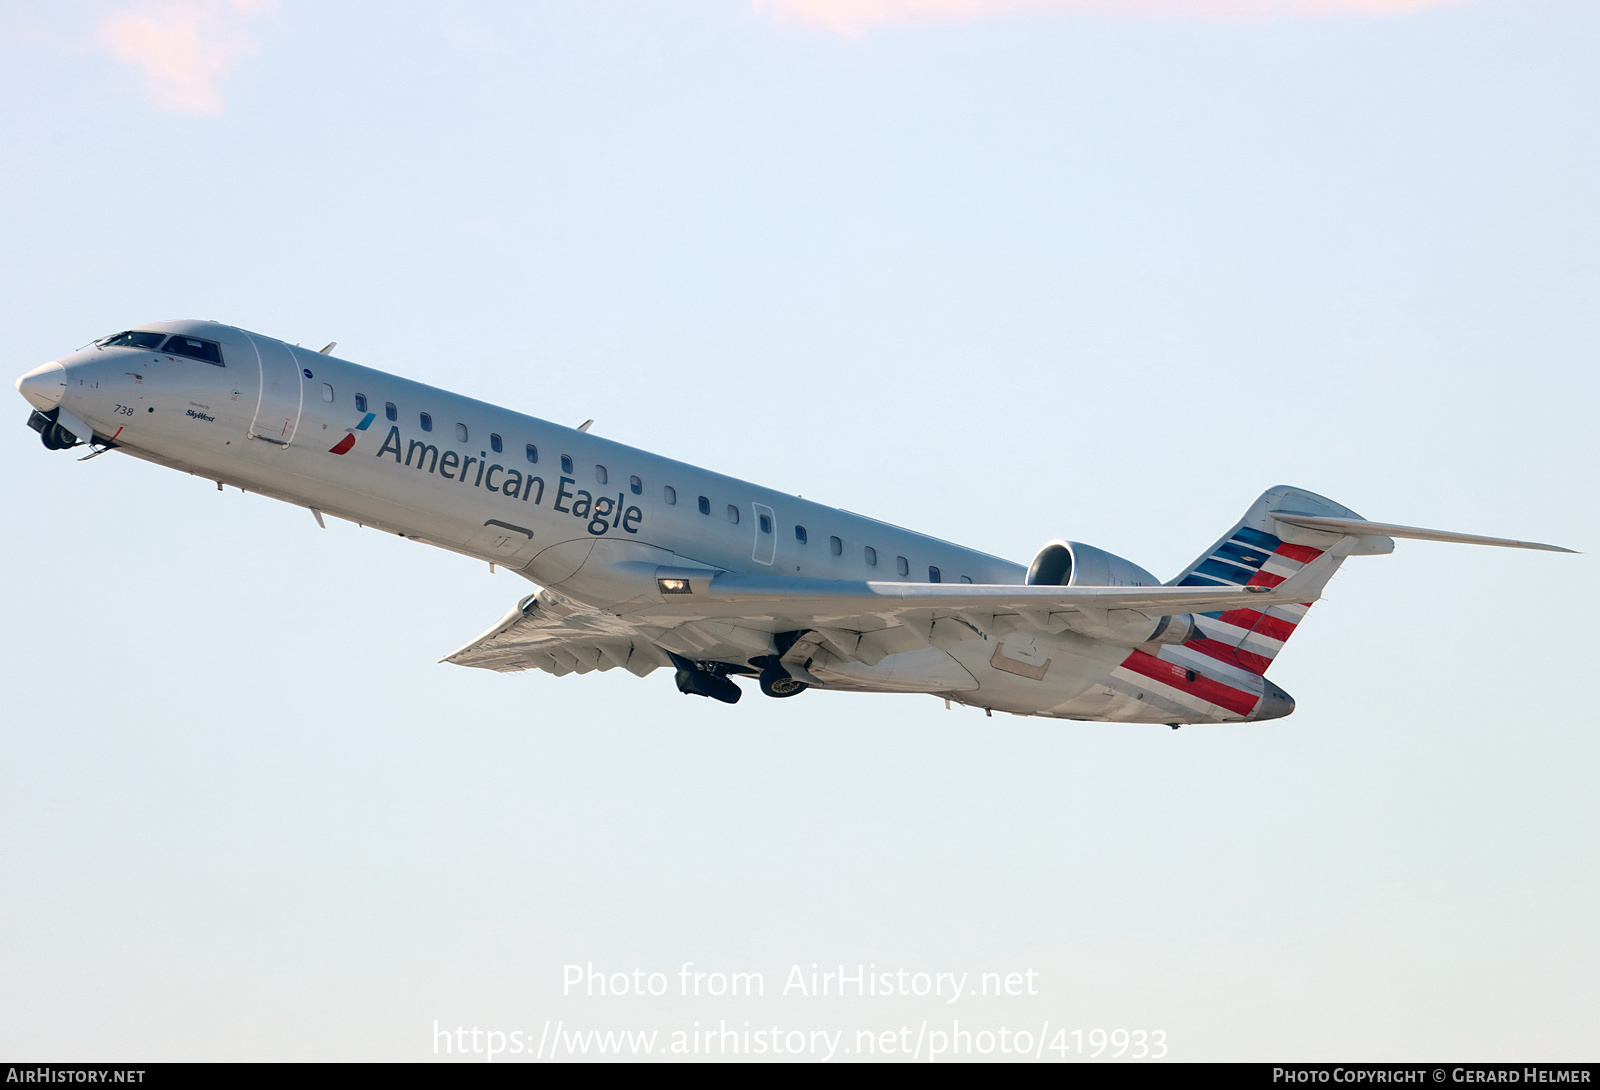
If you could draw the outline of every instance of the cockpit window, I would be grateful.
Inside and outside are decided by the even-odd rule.
[[[170,354],[183,356],[200,360],[219,366],[223,366],[220,347],[216,342],[194,338],[184,335],[174,335],[166,343],[164,351]],[[129,334],[136,336],[140,334]]]
[[[106,338],[98,342],[101,347],[124,346],[154,350],[159,347],[167,334],[155,332],[139,331],[125,331]]]

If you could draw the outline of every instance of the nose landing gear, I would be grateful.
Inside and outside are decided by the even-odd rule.
[[[68,449],[79,444],[81,438],[57,422],[59,408],[46,412],[34,411],[29,417],[28,426],[39,433],[43,444],[48,450],[59,450]]]

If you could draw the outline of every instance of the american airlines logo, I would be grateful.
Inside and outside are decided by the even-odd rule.
[[[342,456],[354,448],[358,432],[367,430],[375,418],[375,413],[368,412],[364,417],[340,442],[330,449],[330,453]]]

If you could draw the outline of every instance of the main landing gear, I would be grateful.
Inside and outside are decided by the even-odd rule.
[[[778,654],[750,660],[752,665],[762,668],[757,681],[763,694],[773,698],[786,698],[798,695],[809,687],[807,683],[793,677],[782,665],[782,658],[806,632],[801,630],[778,633],[774,634],[774,644]]]
[[[807,689],[808,685],[790,675],[774,657],[762,671],[758,679],[759,687],[765,695],[775,698],[785,698],[798,695]]]
[[[742,694],[740,688],[720,672],[720,664],[710,664],[716,669],[709,669],[702,665],[668,652],[676,669],[675,680],[679,691],[687,695],[701,695],[729,704],[737,704]]]
[[[755,674],[752,668],[720,663],[699,663],[668,652],[676,669],[675,681],[680,693],[704,696],[730,704],[737,703],[743,693],[727,674],[732,673]],[[784,669],[775,655],[752,660],[752,666],[759,666],[758,685],[765,695],[775,698],[785,698],[797,695],[809,687],[807,683],[795,678]]]

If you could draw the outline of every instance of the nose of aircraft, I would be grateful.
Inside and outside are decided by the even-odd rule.
[[[25,399],[38,410],[47,411],[60,404],[66,385],[66,369],[59,363],[51,362],[34,369],[17,380],[16,387]]]

